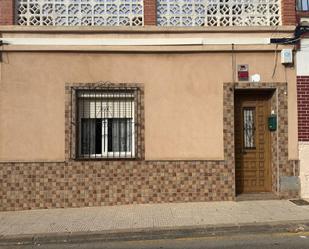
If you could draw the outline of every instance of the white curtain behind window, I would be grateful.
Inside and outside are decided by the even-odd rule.
[[[82,154],[95,154],[95,138],[96,124],[96,120],[94,119],[82,119],[81,122],[81,144]]]

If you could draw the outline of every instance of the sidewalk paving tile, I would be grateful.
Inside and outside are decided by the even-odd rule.
[[[157,204],[125,205],[123,206],[111,206],[79,208],[37,210],[6,212],[0,212],[0,236],[13,236],[29,234],[89,232],[124,230],[144,229],[175,228],[179,227],[194,226],[224,225],[254,224],[272,222],[287,222],[297,220],[309,220],[309,206],[298,206],[286,200],[268,200],[266,201],[217,202],[183,203]]]

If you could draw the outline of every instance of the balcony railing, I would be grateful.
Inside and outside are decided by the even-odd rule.
[[[39,26],[47,26],[51,25],[56,26],[142,26],[144,23],[144,15],[143,4],[143,0],[16,0],[16,21],[18,25]],[[162,26],[273,26],[280,25],[281,21],[280,0],[157,0],[157,25]],[[308,0],[300,0],[297,5],[303,10],[308,8]]]
[[[52,25],[57,26],[143,26],[143,0],[17,0],[17,24],[21,25],[36,26],[48,26]]]
[[[280,0],[190,0],[158,0],[158,25],[165,26],[275,26],[280,24]]]

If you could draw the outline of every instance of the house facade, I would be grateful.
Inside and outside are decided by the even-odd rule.
[[[0,3],[0,136],[0,207],[1,211],[43,208],[56,208],[147,203],[237,200],[238,195],[258,193],[281,198],[295,198],[300,196],[298,144],[297,85],[293,42],[296,22],[295,2],[283,0],[247,1],[179,1],[147,0],[111,1],[5,0]]]

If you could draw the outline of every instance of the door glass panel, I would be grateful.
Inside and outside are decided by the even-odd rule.
[[[249,149],[254,149],[255,147],[255,108],[244,108],[243,111],[243,118],[244,136],[244,148]]]

